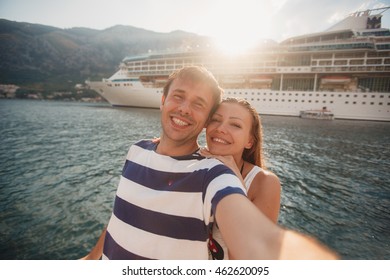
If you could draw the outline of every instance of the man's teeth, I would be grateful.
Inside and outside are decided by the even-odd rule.
[[[218,142],[224,144],[228,144],[228,142],[222,139],[218,138],[213,138],[214,143],[215,142]]]
[[[188,123],[176,118],[174,118],[172,119],[174,123],[180,126],[185,126],[189,125]]]

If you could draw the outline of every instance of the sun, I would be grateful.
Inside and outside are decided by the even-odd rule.
[[[272,31],[270,24],[272,17],[271,13],[267,13],[267,3],[272,3],[268,1],[242,0],[240,1],[223,1],[223,4],[218,11],[218,17],[214,18],[214,23],[209,27],[209,31],[214,35],[212,35],[215,46],[224,53],[233,55],[243,53],[249,50],[268,37]]]
[[[221,36],[215,37],[213,38],[215,47],[222,52],[229,55],[235,55],[242,54],[248,51],[257,45],[259,41],[255,38],[254,37],[246,36],[243,34],[230,34],[226,36]]]

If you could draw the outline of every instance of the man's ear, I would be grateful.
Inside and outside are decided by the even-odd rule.
[[[210,123],[211,117],[209,117],[206,121],[204,127],[205,128],[207,128],[208,124]]]
[[[165,102],[165,95],[162,95],[161,101],[160,110],[162,110],[162,108]]]

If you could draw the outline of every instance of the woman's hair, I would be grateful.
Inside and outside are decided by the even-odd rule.
[[[244,108],[248,110],[252,117],[252,126],[250,132],[253,139],[253,143],[252,147],[248,149],[244,149],[242,157],[244,160],[260,167],[266,169],[262,146],[262,127],[260,117],[258,113],[254,107],[250,103],[243,99],[240,99],[229,97],[222,100],[222,103],[233,103],[238,104]]]
[[[221,101],[223,93],[223,89],[219,86],[218,82],[215,78],[212,73],[205,68],[201,66],[187,66],[173,72],[169,77],[163,89],[163,96],[167,97],[172,82],[176,79],[188,80],[194,83],[201,83],[205,84],[209,86],[212,92],[212,96],[214,104],[210,113],[210,116],[215,112]]]

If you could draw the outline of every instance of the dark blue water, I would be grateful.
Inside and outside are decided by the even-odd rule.
[[[129,145],[142,138],[151,138],[160,135],[159,110],[130,108],[121,109],[102,104],[9,100],[0,100],[0,259],[77,259],[86,254],[95,243],[103,227],[108,221],[119,177]],[[262,116],[264,135],[264,145],[269,168],[279,176],[283,187],[280,224],[314,236],[335,250],[345,259],[390,259],[390,123],[340,120],[328,121],[305,120],[293,117]]]

